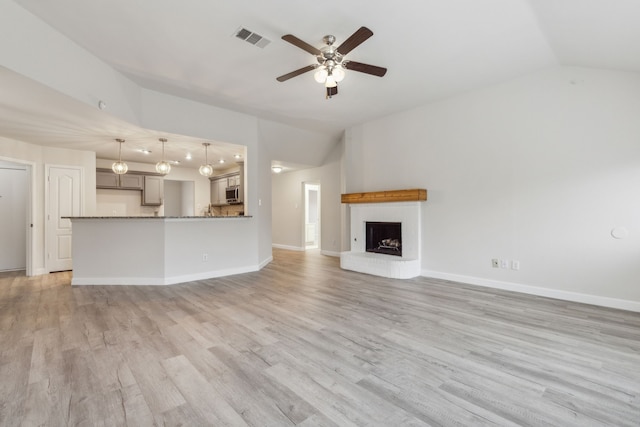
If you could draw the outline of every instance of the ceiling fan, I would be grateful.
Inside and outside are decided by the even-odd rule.
[[[282,82],[312,70],[316,70],[314,77],[318,83],[324,83],[326,88],[326,98],[330,98],[338,93],[337,83],[345,77],[345,69],[364,73],[380,77],[384,76],[388,72],[386,68],[371,65],[345,59],[346,55],[374,34],[371,30],[362,26],[339,46],[334,47],[335,38],[332,34],[324,36],[323,41],[326,45],[319,49],[290,34],[284,35],[282,39],[310,53],[316,57],[318,63],[307,66],[278,77],[277,81]]]

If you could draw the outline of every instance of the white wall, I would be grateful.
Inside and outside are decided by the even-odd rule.
[[[317,167],[322,165],[333,150],[338,142],[335,138],[324,134],[296,128],[287,125],[260,119],[259,124],[259,130],[260,140],[265,142],[268,146],[271,159],[281,162],[286,162],[294,164],[307,165],[310,167]]]
[[[164,194],[163,203],[165,216],[193,216],[195,209],[195,202],[194,181],[181,181],[165,178],[164,183]]]
[[[96,166],[95,153],[83,151],[45,147],[0,137],[0,160],[11,161],[27,165],[31,168],[31,180],[30,185],[32,189],[30,202],[32,213],[31,223],[33,223],[31,242],[32,266],[32,274],[42,274],[47,272],[44,258],[45,248],[44,243],[45,213],[45,187],[46,183],[45,170],[45,165],[79,166],[83,168],[85,180],[83,188],[83,215],[94,215],[96,202],[95,181],[95,170]]]
[[[164,206],[141,206],[142,190],[136,190],[102,189],[96,189],[96,216],[149,216],[160,215],[164,215]]]
[[[424,275],[508,288],[635,309],[640,309],[640,196],[640,74],[578,68],[560,67],[539,72],[507,83],[380,119],[349,130],[346,139],[346,186],[348,192],[427,187],[429,200],[424,205],[422,223],[423,254],[422,265]],[[520,261],[520,271],[491,268],[492,257]],[[620,240],[612,238],[611,229],[625,226],[630,237]]]
[[[10,69],[96,108],[100,99],[108,104],[109,113],[135,124],[139,124],[140,106],[140,88],[121,74],[35,16],[12,1],[0,1],[0,52],[2,52],[2,65]]]
[[[342,152],[342,144],[337,144],[332,150],[323,166],[315,168],[306,169],[279,174],[272,174],[272,234],[272,238],[274,246],[299,250],[304,250],[304,193],[303,186],[304,182],[320,184],[321,208],[321,251],[326,254],[337,255],[341,250],[341,176],[340,172]]]

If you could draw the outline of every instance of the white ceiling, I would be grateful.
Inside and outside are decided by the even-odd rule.
[[[477,88],[504,81],[548,66],[563,65],[594,67],[640,72],[640,0],[398,0],[394,3],[366,0],[325,0],[321,2],[298,0],[255,0],[233,1],[211,0],[161,0],[138,2],[127,0],[94,1],[76,0],[15,0],[26,9],[134,81],[141,86],[308,129],[336,135],[349,126]],[[116,145],[104,140],[105,129],[120,128],[134,144],[153,141],[159,153],[158,136],[166,136],[170,140],[182,137],[137,129],[95,113],[96,109],[66,101],[55,115],[38,108],[38,97],[47,96],[47,88],[35,87],[32,98],[21,105],[0,104],[2,115],[0,126],[3,135],[29,141],[47,140],[47,134],[63,132],[68,140],[81,135],[86,149],[98,151],[98,157],[114,157]],[[275,77],[314,63],[314,56],[280,39],[283,34],[292,34],[319,48],[325,34],[335,34],[337,46],[362,25],[369,27],[375,35],[347,55],[348,59],[389,68],[383,79],[349,70],[334,99],[325,100],[323,86],[315,82],[311,72],[281,83]],[[263,50],[233,36],[242,26],[272,41]],[[5,70],[0,75],[4,87],[7,78],[20,79]],[[189,139],[189,147],[203,142]],[[86,141],[88,128],[95,137]]]

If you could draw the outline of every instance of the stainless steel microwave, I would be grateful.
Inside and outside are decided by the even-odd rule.
[[[239,195],[239,186],[230,186],[232,187],[227,187],[225,191],[226,195],[225,197],[227,202],[227,203],[232,204],[242,203],[241,202]]]

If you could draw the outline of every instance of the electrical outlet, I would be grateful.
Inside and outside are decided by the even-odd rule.
[[[504,269],[507,269],[508,267],[508,260],[504,259],[501,259],[500,262],[500,267]]]
[[[208,260],[208,255],[207,253],[203,253],[202,256],[202,260],[203,262],[207,262]]]
[[[492,259],[492,266],[493,268],[497,268],[499,267],[499,263],[498,259]]]
[[[515,260],[512,260],[511,265],[511,269],[514,270],[519,270],[520,266],[520,265],[519,261]]]

